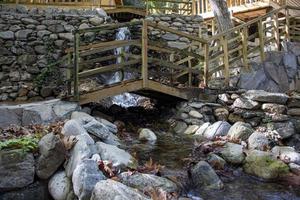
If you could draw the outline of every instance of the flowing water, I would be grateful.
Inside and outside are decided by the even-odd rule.
[[[294,188],[274,183],[263,182],[253,177],[251,177],[241,172],[239,175],[227,177],[220,176],[225,185],[224,189],[220,191],[196,191],[191,188],[187,188],[183,195],[195,200],[203,199],[206,200],[300,200],[300,188]],[[165,166],[163,173],[164,176],[176,176],[178,177],[187,176],[184,159],[190,156],[193,148],[194,139],[184,136],[176,135],[172,133],[161,133],[163,132],[157,134],[158,138],[157,142],[152,143],[146,142],[141,142],[135,137],[132,138],[126,141],[127,150],[137,155],[140,164],[143,164],[152,157],[153,161]]]

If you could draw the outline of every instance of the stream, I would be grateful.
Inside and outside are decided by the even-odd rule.
[[[127,137],[122,138],[126,150],[132,154],[136,155],[140,165],[145,164],[151,157],[154,162],[164,166],[164,167],[161,171],[162,176],[175,178],[186,183],[180,183],[185,186],[181,195],[196,200],[271,200],[300,200],[300,189],[291,187],[277,183],[264,182],[253,177],[246,175],[240,170],[230,167],[230,171],[234,171],[238,172],[233,175],[227,176],[219,175],[225,186],[223,190],[217,191],[194,191],[191,187],[187,175],[187,168],[185,159],[189,157],[192,153],[195,139],[188,136],[175,134],[165,128],[157,128],[157,123],[156,118],[159,122],[166,120],[163,115],[164,111],[159,109],[152,111],[145,111],[139,107],[127,108],[125,113],[116,113],[114,117],[118,120],[125,122],[135,129],[142,128],[146,126],[155,132],[158,138],[156,142],[143,142],[138,140],[138,134],[134,131],[127,131]]]

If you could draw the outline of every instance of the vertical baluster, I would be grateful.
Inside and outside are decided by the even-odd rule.
[[[242,39],[242,45],[243,61],[244,67],[248,70],[249,70],[248,57],[248,28],[247,26],[243,28],[241,33]]]
[[[285,14],[286,21],[285,26],[285,30],[286,34],[285,35],[287,41],[290,41],[290,22],[289,9],[287,8],[286,7]]]
[[[207,43],[205,44],[204,45],[204,69],[203,76],[204,86],[207,87],[208,83],[209,63],[209,44]]]
[[[143,20],[142,38],[142,72],[143,86],[145,89],[148,85],[148,51],[148,32],[147,21],[145,20]]]
[[[260,53],[261,61],[264,61],[265,60],[264,45],[265,47],[264,42],[265,37],[264,34],[263,25],[262,20],[259,20],[258,23],[259,40],[260,49]]]
[[[228,45],[228,41],[226,37],[224,36],[222,36],[221,41],[224,55],[223,56],[224,69],[225,83],[226,86],[229,86],[229,80],[230,76],[229,71],[229,60]]]
[[[277,49],[279,52],[280,50],[280,37],[279,28],[278,13],[276,13],[273,15],[274,21],[274,33]]]
[[[79,70],[79,53],[80,37],[79,33],[76,31],[75,30],[74,41],[74,70],[73,74],[74,80],[74,99],[75,101],[79,101],[79,80],[78,76]]]

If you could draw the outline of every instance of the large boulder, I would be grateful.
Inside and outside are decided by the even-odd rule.
[[[271,151],[273,154],[275,156],[279,158],[286,163],[293,163],[300,164],[300,153],[296,152],[296,151],[293,147],[285,146],[274,146]]]
[[[81,200],[89,200],[91,196],[93,189],[97,182],[101,180],[105,180],[106,178],[100,170],[95,160],[89,159],[82,161],[75,169],[72,177],[73,189],[76,196]]]
[[[125,200],[148,200],[151,198],[148,198],[141,193],[119,182],[109,179],[107,180],[103,180],[98,182],[95,186],[92,193],[91,200],[118,200],[116,199]]]
[[[0,153],[0,191],[3,191],[16,189],[24,187],[34,182],[34,175],[35,171],[34,166],[34,158],[32,154],[33,153],[25,153],[24,151],[20,150],[11,150],[7,151],[3,150]]]
[[[265,150],[269,148],[270,141],[268,139],[265,135],[264,133],[259,132],[256,132],[252,133],[248,140],[248,148],[250,149]]]
[[[243,146],[238,144],[230,143],[229,142],[225,144],[222,151],[220,153],[223,158],[228,162],[234,164],[241,164],[244,160],[245,159],[245,155],[243,151]]]
[[[289,169],[288,165],[287,165],[280,160],[277,160],[277,159],[273,157],[271,153],[257,150],[252,150],[254,151],[250,151],[245,160],[244,168],[245,172],[258,177],[266,179],[274,179],[285,175],[289,173]]]
[[[139,132],[139,140],[154,141],[158,140],[157,139],[157,137],[154,132],[149,129],[145,128],[141,129],[137,132]]]
[[[208,127],[205,131],[203,135],[205,138],[212,139],[218,136],[226,136],[231,126],[228,122],[224,121],[218,121]]]
[[[199,161],[191,170],[191,178],[193,183],[196,188],[201,189],[222,189],[224,186],[222,182],[216,173],[208,163],[204,161]]]
[[[99,122],[95,119],[91,120],[91,121],[84,125],[83,126],[87,132],[97,137],[102,140],[104,140],[108,138],[110,134],[112,134],[106,126]]]
[[[40,157],[38,159],[36,169],[36,173],[39,178],[44,179],[48,179],[58,168],[64,161],[65,160],[66,150],[63,144],[59,138],[59,137],[53,134],[54,133],[50,133],[46,135],[39,141],[38,147],[39,146]]]
[[[281,93],[274,93],[268,92],[261,90],[250,90],[245,93],[242,95],[246,98],[256,101],[260,102],[273,103],[282,104],[286,104],[287,101],[289,97],[288,96],[288,95]]]
[[[113,166],[117,167],[121,167],[121,168],[125,167],[136,168],[137,164],[137,162],[129,153],[124,150],[117,147],[117,146],[106,144],[102,142],[97,142],[96,144],[97,150],[102,160],[105,160],[112,161]]]
[[[52,176],[48,184],[48,188],[49,192],[54,200],[66,200],[68,196],[72,189],[72,185],[70,180],[66,175],[65,171],[59,171]]]
[[[231,139],[236,139],[247,140],[249,137],[254,131],[250,124],[242,122],[237,122],[232,126],[231,127],[228,132],[228,137]]]
[[[131,174],[133,173],[128,172],[124,172],[119,175],[119,177],[122,183],[130,187],[131,187],[141,190],[139,191],[144,191],[146,187],[157,188],[159,188],[167,192],[177,192],[178,188],[176,184],[169,180],[165,178],[149,174],[137,173]]]
[[[82,134],[84,135],[77,135],[76,138],[78,140],[77,142],[72,149],[70,153],[70,158],[66,161],[64,165],[66,172],[67,176],[70,177],[72,176],[73,172],[75,169],[83,160],[91,158],[95,151],[95,144],[93,139],[87,134]]]

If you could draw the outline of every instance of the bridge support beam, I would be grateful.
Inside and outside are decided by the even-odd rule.
[[[142,73],[143,87],[146,88],[148,87],[148,36],[147,21],[145,20],[143,20],[142,38]]]

